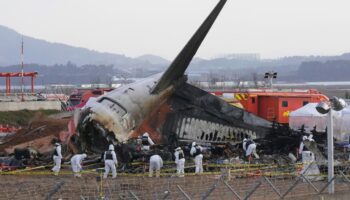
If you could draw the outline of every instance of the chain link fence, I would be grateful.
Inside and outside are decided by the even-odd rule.
[[[327,179],[327,166],[321,165],[318,166],[313,163],[308,163],[304,165],[300,164],[280,166],[276,165],[263,165],[231,164],[211,165],[205,166],[212,171],[199,175],[195,175],[191,173],[187,173],[183,178],[178,177],[168,169],[164,170],[160,178],[150,178],[145,174],[125,174],[119,173],[117,179],[101,179],[101,173],[95,170],[85,171],[82,178],[73,178],[69,171],[63,172],[57,177],[49,173],[37,172],[11,174],[2,174],[0,177],[0,199],[236,199],[240,200],[247,199],[284,199],[300,197],[319,194],[326,194],[329,183]],[[346,162],[340,163],[335,167],[335,178],[332,180],[335,184],[335,193],[350,190],[350,164]]]

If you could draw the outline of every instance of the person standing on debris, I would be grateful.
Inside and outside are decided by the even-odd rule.
[[[198,173],[203,173],[203,169],[202,162],[203,158],[202,151],[202,147],[197,144],[195,143],[197,142],[192,142],[192,146],[190,152],[190,153],[195,159],[194,158],[195,166],[195,171],[196,175]]]
[[[180,177],[184,177],[184,171],[185,159],[183,149],[182,151],[181,147],[179,147],[175,149],[175,154],[174,152],[175,158],[175,162],[177,166],[176,169],[177,167],[177,175]]]
[[[306,146],[305,146],[304,142],[307,140],[312,141],[313,139],[306,136],[304,136],[303,135],[302,140],[299,147],[299,154],[301,154],[302,156],[303,152],[308,153],[313,153],[311,152],[310,152]]]
[[[114,145],[110,143],[108,151],[105,151],[104,156],[105,165],[105,169],[104,178],[106,179],[108,175],[110,170],[112,171],[112,178],[116,178],[117,174],[116,167],[118,164],[118,163],[115,151],[114,150]]]
[[[81,165],[83,160],[88,156],[84,153],[85,154],[78,154],[73,156],[70,161],[71,161],[71,166],[74,173],[74,177],[81,177],[80,171],[82,170],[82,165]]]
[[[55,146],[53,158],[54,163],[54,167],[52,168],[52,172],[53,171],[55,176],[58,176],[59,170],[60,172],[61,164],[62,156],[61,149],[61,145],[58,140],[54,139],[52,142],[54,145]]]
[[[141,139],[142,141],[142,150],[144,151],[148,151],[150,150],[150,146],[154,145],[154,143],[152,139],[150,138],[148,133],[146,132],[145,132],[142,137]]]
[[[243,141],[242,146],[245,153],[245,157],[250,159],[253,154],[256,158],[260,158],[259,157],[256,152],[256,145],[253,140],[248,138],[248,136],[246,136]]]
[[[299,154],[301,154],[303,166],[303,168],[301,172],[303,174],[309,179],[313,179],[315,180],[319,179],[319,177],[315,175],[319,175],[320,173],[320,171],[316,163],[315,162],[315,157],[314,153],[309,150],[305,144],[307,141],[312,142],[315,140],[311,138],[306,136],[303,136],[300,145],[299,150]]]
[[[156,177],[158,178],[160,175],[160,170],[163,166],[163,161],[161,157],[159,155],[155,154],[150,157],[149,172],[149,177],[152,177],[153,175],[153,171],[156,170]]]

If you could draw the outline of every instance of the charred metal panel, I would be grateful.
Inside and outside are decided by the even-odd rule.
[[[171,123],[167,123],[164,127],[164,132],[170,132],[175,133],[179,139],[210,142],[214,143],[218,143],[230,141],[240,141],[247,135],[254,139],[258,138],[257,137],[257,131],[250,128],[237,127],[233,126],[220,124],[206,119],[201,119],[183,115],[180,113],[174,113],[170,115],[167,122],[173,122]]]
[[[184,84],[176,89],[175,93],[172,96],[169,103],[172,109],[172,112],[168,114],[167,119],[162,129],[163,134],[176,134],[178,139],[213,142],[241,141],[246,134],[254,139],[258,138],[262,138],[269,134],[271,129],[272,124],[269,122],[241,109],[233,106],[222,100],[202,90],[188,84]]]

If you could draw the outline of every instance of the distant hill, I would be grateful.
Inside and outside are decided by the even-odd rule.
[[[132,58],[124,56],[124,55],[100,52],[84,48],[71,46],[66,44],[54,43],[39,39],[27,36],[23,36],[25,53],[25,63],[34,63],[46,65],[65,64],[69,62],[73,63],[79,66],[88,64],[103,65],[114,65],[117,67],[135,67],[144,65],[163,65],[170,62],[158,56],[148,55],[142,56],[138,58]],[[9,28],[0,25],[0,66],[5,66],[17,64],[20,62],[21,41],[22,35],[19,33]]]
[[[337,78],[350,81],[348,74],[341,72],[344,70],[337,72],[341,63],[349,64],[348,67],[350,70],[350,53],[345,53],[338,56],[297,56],[285,57],[277,59],[240,59],[228,57],[223,57],[207,60],[201,59],[197,59],[196,62],[192,62],[191,66],[188,70],[189,72],[194,74],[209,73],[210,77],[215,76],[220,79],[226,79],[230,80],[234,77],[239,79],[248,80],[255,76],[254,74],[258,74],[258,77],[264,77],[261,75],[270,70],[278,72],[278,80],[287,81],[322,81],[332,79],[332,77],[327,77],[327,73],[320,75],[318,68],[330,68],[334,67],[331,74],[338,74]],[[308,69],[308,76],[302,72],[306,66],[308,66],[313,65],[313,67]]]
[[[162,65],[167,65],[171,62],[159,56],[152,55],[150,54],[145,54],[147,55],[143,55],[136,58],[137,59],[141,61],[145,61],[151,63],[149,64]]]
[[[350,73],[350,61],[348,60],[328,60],[330,61],[322,62],[315,61],[309,62],[303,62],[300,67],[297,73],[298,77],[303,80],[314,81],[350,81],[349,75]]]
[[[103,81],[109,81],[110,76],[118,76],[125,73],[129,77],[145,77],[163,71],[172,62],[159,56],[147,54],[139,57],[133,58],[118,54],[105,53],[78,47],[37,39],[27,36],[23,36],[24,41],[26,69],[29,69],[29,63],[32,70],[38,70],[43,77],[42,81],[47,83],[52,82],[58,83],[64,80],[65,83],[74,82],[87,82],[92,79],[96,82]],[[255,76],[261,77],[267,71],[272,70],[278,72],[278,79],[288,81],[296,81],[294,80],[306,81],[310,80],[319,81],[331,79],[329,73],[337,74],[338,80],[350,80],[344,71],[348,72],[346,68],[350,68],[350,53],[346,53],[336,56],[297,56],[285,57],[277,59],[260,59],[260,56],[244,56],[244,54],[226,54],[229,56],[222,56],[218,58],[206,59],[195,57],[187,71],[190,74],[195,75],[198,79],[207,80],[206,73],[210,77],[215,76],[221,80],[223,78],[228,80],[237,79],[247,80]],[[20,63],[20,52],[22,35],[11,29],[0,25],[0,67],[7,71],[19,70],[15,67]],[[54,76],[58,73],[56,68],[61,69],[72,69],[74,65],[74,80],[70,80],[72,71],[60,72],[60,76]],[[320,68],[325,72],[321,75],[317,73]],[[94,71],[100,71],[99,75]],[[335,69],[341,70],[338,73]]]

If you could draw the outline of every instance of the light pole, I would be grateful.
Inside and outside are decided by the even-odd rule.
[[[322,114],[326,114],[327,112],[327,139],[328,159],[328,182],[331,182],[328,187],[328,191],[330,195],[334,193],[334,179],[333,181],[334,173],[334,160],[333,129],[334,131],[333,124],[333,113],[335,109],[335,111],[339,111],[341,110],[347,106],[344,100],[336,97],[332,97],[329,101],[330,102],[321,102],[316,106],[316,110],[320,113]]]
[[[264,76],[265,79],[268,79],[271,90],[273,86],[272,80],[275,78],[276,80],[277,76],[277,72],[271,71],[270,72],[266,72]]]

